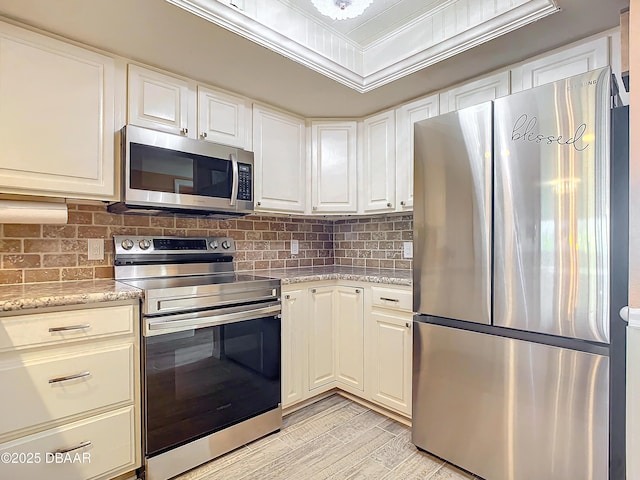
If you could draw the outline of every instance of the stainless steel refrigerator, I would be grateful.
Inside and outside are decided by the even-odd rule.
[[[612,170],[610,158],[610,74],[607,68],[539,87],[490,102],[419,122],[415,129],[414,278],[413,438],[414,445],[488,480],[598,480],[623,478],[624,452],[618,453],[625,432],[613,432],[609,426],[620,422],[609,419],[612,405],[624,408],[623,398],[611,395],[611,313],[625,304],[626,292],[612,294],[612,275],[621,273],[610,242],[621,242],[612,233]],[[618,243],[619,256],[626,255],[625,243]]]

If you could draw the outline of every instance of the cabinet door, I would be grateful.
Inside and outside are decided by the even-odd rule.
[[[363,121],[364,132],[363,137],[363,212],[367,213],[384,212],[390,212],[394,210],[395,204],[395,193],[396,163],[395,146],[396,142],[395,135],[395,111],[389,111],[368,118]]]
[[[254,154],[256,211],[277,211],[303,213],[305,209],[306,183],[305,178],[305,123],[303,119],[291,116],[261,106],[253,105],[253,136]]]
[[[514,68],[511,72],[512,92],[517,92],[580,74],[609,65],[609,37],[603,37],[547,55]]]
[[[332,383],[335,379],[335,340],[334,303],[334,287],[311,288],[309,297],[308,336],[308,351],[309,385],[310,390]]]
[[[233,95],[210,89],[202,86],[198,86],[198,132],[199,138],[209,141],[236,147],[251,151],[251,108],[246,98]]]
[[[180,79],[135,65],[128,65],[128,123],[176,134],[195,136],[194,126],[195,122],[194,101],[190,107],[190,92],[188,82]],[[189,118],[191,113],[194,118]]]
[[[510,75],[509,71],[505,71],[482,78],[453,88],[440,94],[440,113],[444,114],[495,99],[509,94],[510,90]]]
[[[406,414],[411,415],[412,338],[411,334],[412,322],[411,314],[407,314],[374,310],[371,315],[371,320],[373,324],[372,337],[370,341],[371,349],[370,361],[372,389],[372,400]]]
[[[439,111],[438,100],[438,95],[433,95],[405,105],[396,110],[396,211],[409,211],[413,209],[414,155],[414,123],[438,115]]]
[[[364,389],[363,375],[364,365],[364,340],[363,317],[363,294],[361,288],[337,287],[335,291],[336,358],[336,378],[338,382],[360,390]]]
[[[304,371],[304,324],[306,316],[305,299],[306,290],[296,290],[283,293],[281,326],[282,362],[282,406],[285,407],[303,399],[304,391],[304,381],[303,377]]]
[[[357,131],[356,122],[352,121],[346,121],[336,122],[329,121],[325,122],[312,122],[312,213],[357,213],[356,135]]]
[[[114,108],[115,96],[113,59],[84,49],[0,22],[0,190],[5,193],[48,195],[105,200],[114,196]]]

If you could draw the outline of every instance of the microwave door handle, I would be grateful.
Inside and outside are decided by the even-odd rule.
[[[239,180],[238,163],[236,157],[236,155],[232,153],[230,156],[230,160],[232,163],[232,188],[231,192],[230,205],[232,206],[236,204],[237,196],[238,196]]]

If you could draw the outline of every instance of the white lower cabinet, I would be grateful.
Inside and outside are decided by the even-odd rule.
[[[334,313],[336,333],[335,343],[336,347],[336,379],[338,383],[360,391],[364,390],[364,365],[363,292],[361,288],[345,287],[339,286],[334,289]]]
[[[359,282],[337,282],[309,283],[285,285],[282,290],[282,401],[285,408],[335,388],[340,389],[374,403],[403,416],[411,416],[412,316],[410,309],[411,287],[381,287]],[[307,375],[301,375],[301,369],[307,371]],[[371,300],[381,298],[377,303]]]
[[[304,364],[304,356],[305,352],[304,343],[304,323],[306,316],[306,290],[296,289],[298,290],[288,290],[282,294],[281,342],[282,348],[282,373],[281,377],[282,389],[282,406],[285,407],[304,399],[304,375],[305,371]]]
[[[135,470],[141,465],[140,377],[138,322],[132,321],[140,315],[137,303],[102,304],[93,308],[81,307],[45,310],[35,313],[0,315],[0,331],[5,332],[12,341],[0,342],[0,384],[11,386],[11,395],[5,395],[0,423],[0,452],[8,462],[3,461],[0,470],[2,478],[37,478],[74,480],[107,479]]]
[[[335,342],[336,330],[333,312],[334,302],[334,286],[313,288],[309,290],[309,303],[307,329],[308,365],[309,390],[327,385],[335,381],[336,366],[335,357]]]
[[[369,377],[371,381],[371,400],[403,413],[407,415],[411,414],[412,337],[412,317],[411,313],[387,311],[377,309],[371,312],[371,337],[368,342],[370,349]]]

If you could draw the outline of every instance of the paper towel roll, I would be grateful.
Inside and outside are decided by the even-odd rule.
[[[26,201],[0,200],[0,224],[8,223],[23,224],[66,224],[68,217],[68,209],[65,203]]]

